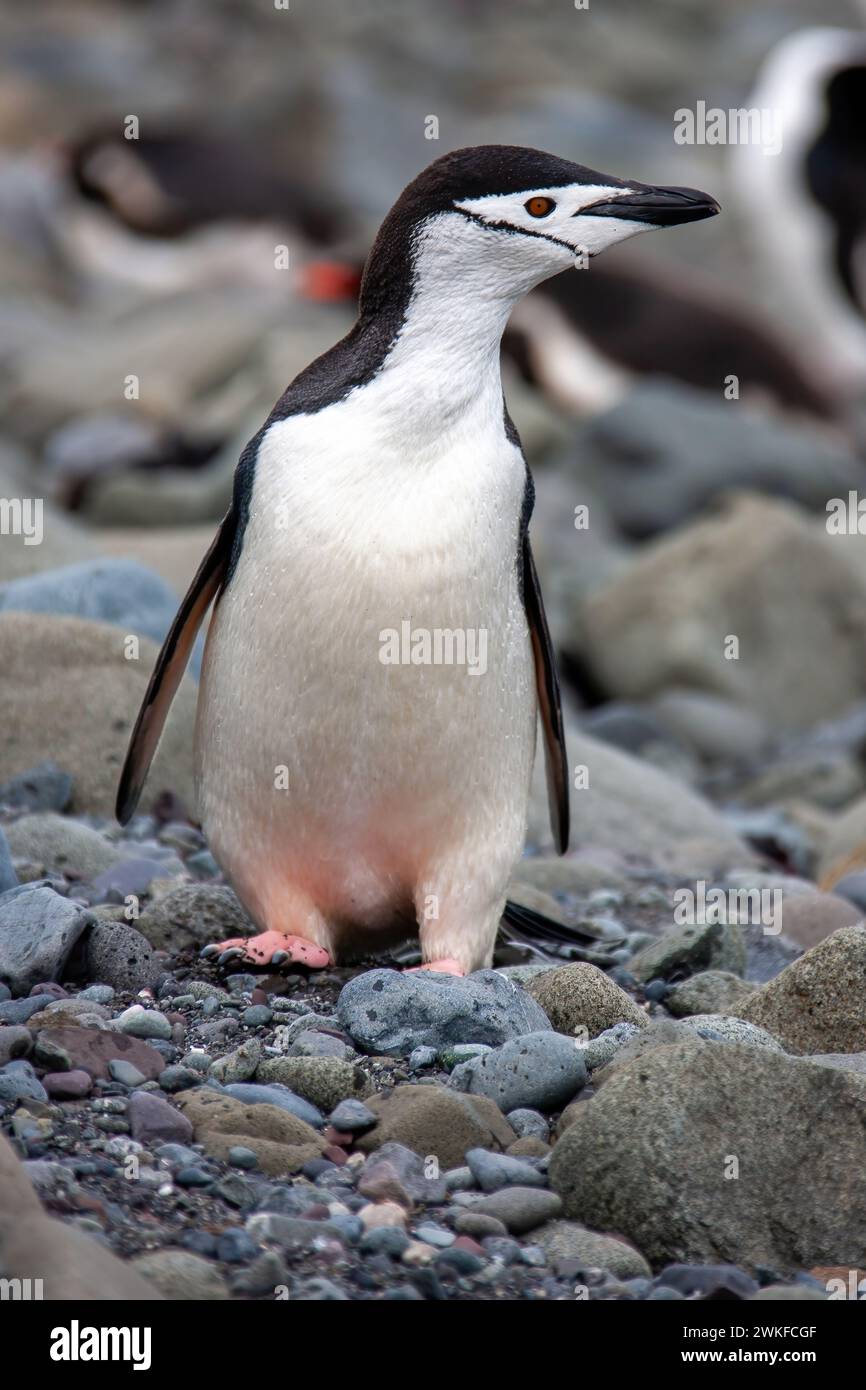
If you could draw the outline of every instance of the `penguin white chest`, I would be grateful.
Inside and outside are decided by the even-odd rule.
[[[452,430],[413,449],[413,439],[389,432],[387,411],[369,411],[359,392],[336,406],[273,424],[260,445],[240,559],[212,620],[202,678],[196,743],[200,812],[213,849],[255,916],[268,917],[263,881],[302,891],[327,918],[383,925],[413,901],[419,884],[443,862],[471,867],[473,855],[502,879],[521,850],[535,737],[535,692],[531,650],[519,582],[519,536],[526,477],[522,456],[495,422],[482,410],[476,431]]]

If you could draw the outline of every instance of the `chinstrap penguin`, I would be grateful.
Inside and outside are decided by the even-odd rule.
[[[196,732],[197,806],[211,849],[262,935],[225,944],[257,963],[324,965],[347,953],[375,951],[418,930],[424,968],[462,974],[490,965],[511,872],[522,851],[539,712],[544,736],[552,825],[560,853],[568,848],[569,780],[556,669],[529,539],[533,484],[503,399],[499,362],[501,337],[513,305],[540,281],[641,231],[710,217],[720,209],[707,193],[623,181],[537,150],[493,145],[455,151],[437,160],[406,188],[384,221],[365,267],[357,322],[346,337],[295,378],[240,458],[231,506],[166,638],[133,733],[117,796],[118,819],[131,817],[198,627],[215,600],[202,671]],[[399,659],[385,658],[391,634],[407,634]],[[451,659],[436,659],[436,634],[445,634]]]

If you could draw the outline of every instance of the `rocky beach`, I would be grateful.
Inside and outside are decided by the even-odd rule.
[[[555,854],[539,749],[526,842],[508,897],[580,934],[540,952],[503,934],[491,967],[460,978],[419,971],[418,941],[321,970],[261,968],[207,946],[256,931],[199,827],[192,756],[202,638],[184,676],[138,813],[122,828],[114,817],[118,775],[161,641],[229,502],[237,457],[289,379],[352,325],[352,296],[318,292],[364,256],[378,221],[407,178],[446,148],[491,139],[538,145],[642,177],[710,187],[732,211],[692,241],[682,228],[628,264],[693,269],[767,316],[810,371],[810,352],[747,253],[724,149],[673,144],[671,111],[704,92],[724,106],[744,101],[764,52],[798,24],[863,25],[855,7],[734,3],[720,16],[686,0],[555,17],[547,7],[477,4],[418,8],[411,32],[390,5],[239,15],[231,4],[54,4],[0,13],[7,86],[0,105],[0,1282],[40,1281],[46,1301],[357,1301],[822,1302],[866,1297],[866,524],[860,529],[866,382],[829,421],[758,398],[704,389],[671,371],[629,369],[600,407],[577,413],[506,358],[502,380],[537,486],[532,538],[560,669],[572,790],[570,852]],[[75,183],[74,141],[134,114],[147,126],[228,132],[297,177],[321,216],[334,203],[337,232],[318,235],[299,203],[245,215],[229,204],[176,235],[143,233]],[[215,88],[236,93],[237,112],[216,111]],[[697,87],[681,79],[685,61],[704,63]],[[273,246],[287,244],[290,273],[274,269]],[[424,134],[438,112],[439,146]]]

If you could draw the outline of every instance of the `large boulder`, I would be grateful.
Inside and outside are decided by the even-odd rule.
[[[5,612],[0,615],[0,782],[49,758],[73,776],[72,812],[112,816],[119,776],[132,728],[157,656],[157,645],[142,637],[137,659],[126,660],[123,632],[112,626],[76,618]],[[195,685],[187,676],[177,693],[145,791],[145,804],[166,788],[175,792],[192,812],[194,806],[193,743],[196,697]]]
[[[866,694],[866,573],[818,520],[813,520],[788,503],[751,496],[737,496],[718,512],[646,547],[628,570],[587,598],[571,646],[605,691],[627,699],[649,698],[669,687],[690,687],[729,697],[781,727],[802,728],[841,711]],[[740,643],[736,660],[726,645],[733,636]]]
[[[550,1165],[550,1185],[563,1199],[565,1215],[600,1231],[615,1231],[633,1241],[654,1266],[675,1261],[767,1266],[786,1272],[825,1263],[859,1263],[866,1250],[866,1169],[863,1162],[863,1135],[866,1124],[866,1079],[849,1072],[816,1067],[771,1051],[735,1045],[720,1046],[695,1040],[653,1050],[613,1075],[594,1098],[574,1108],[573,1118],[554,1149]]]
[[[866,1045],[866,926],[856,925],[838,930],[793,962],[736,1009],[738,1016],[768,1030],[795,1054],[860,1052]]]

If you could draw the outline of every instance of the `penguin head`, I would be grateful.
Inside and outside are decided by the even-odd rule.
[[[438,280],[483,281],[489,294],[519,295],[540,282],[640,232],[711,217],[721,209],[709,194],[687,188],[654,186],[612,176],[531,148],[494,145],[473,147],[450,152],[431,164],[406,188],[384,222],[365,277],[367,296],[374,296],[386,265],[404,264],[417,278],[421,267]]]

